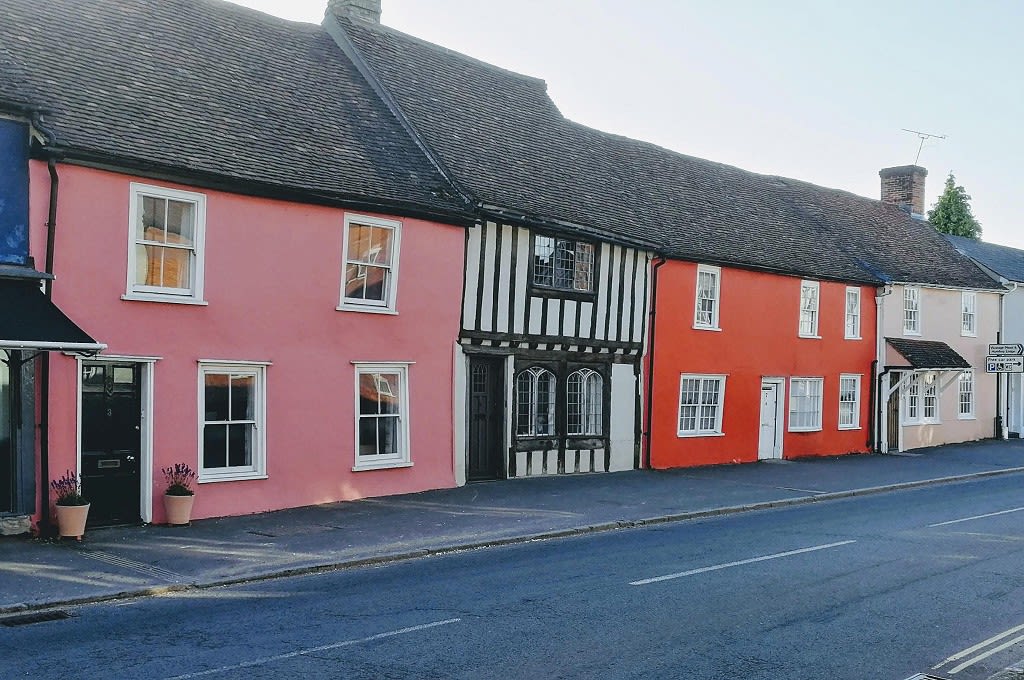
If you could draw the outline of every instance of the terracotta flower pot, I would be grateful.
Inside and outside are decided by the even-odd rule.
[[[166,523],[169,525],[186,525],[190,523],[191,513],[195,495],[184,496],[170,495],[165,494],[164,499],[164,505],[166,517]]]
[[[75,537],[80,542],[84,533],[90,504],[73,506],[56,505],[56,509],[59,535],[62,537]]]

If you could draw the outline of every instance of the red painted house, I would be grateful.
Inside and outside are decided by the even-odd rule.
[[[734,267],[720,267],[670,260],[659,267],[652,389],[651,467],[665,468],[868,451],[871,369],[875,353],[874,286],[859,283],[803,278]]]

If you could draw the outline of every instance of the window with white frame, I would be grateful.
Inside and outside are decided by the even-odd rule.
[[[839,380],[839,406],[838,429],[858,429],[860,425],[860,388],[861,376],[842,374]]]
[[[845,295],[845,322],[844,339],[860,339],[861,335],[861,316],[860,312],[861,292],[860,288],[852,287],[847,287]]]
[[[938,422],[938,379],[936,375],[932,374],[926,374],[922,380],[922,422]]]
[[[411,464],[409,429],[408,363],[356,363],[356,416],[355,471],[407,466]]]
[[[818,337],[819,288],[818,281],[803,281],[801,285],[799,335],[803,337]]]
[[[203,286],[206,197],[202,194],[135,183],[130,183],[130,228],[126,298],[174,302],[202,302]]]
[[[961,335],[966,336],[975,337],[977,333],[976,324],[976,293],[972,291],[962,291],[962,322]]]
[[[531,367],[521,372],[516,379],[516,435],[521,436],[548,436],[555,434],[556,376],[551,372],[541,367]]]
[[[920,421],[920,375],[915,373],[908,378],[904,391],[905,405],[905,420],[912,423]]]
[[[345,225],[341,301],[339,309],[384,312],[395,311],[401,222],[364,216],[345,214]]]
[[[793,432],[810,431],[817,431],[822,429],[822,414],[823,378],[816,377],[812,378],[791,378],[790,385],[789,430]]]
[[[266,398],[266,365],[250,363],[199,362],[200,481],[224,481],[266,477],[266,464],[265,412]]]
[[[726,377],[722,375],[681,375],[680,381],[679,404],[678,437],[718,435],[723,433],[722,426]]]
[[[904,288],[904,301],[903,330],[904,334],[917,335],[921,333],[921,328],[920,289],[916,287],[908,286]]]
[[[554,237],[536,235],[534,241],[533,272],[532,284],[554,289],[579,292],[593,292],[594,246],[590,243]]]
[[[572,372],[567,379],[567,434],[572,436],[589,435],[601,435],[603,428],[603,379],[600,373],[586,368]]]
[[[974,394],[974,375],[973,370],[966,370],[961,373],[959,378],[958,401],[958,417],[961,419],[972,419],[975,417]]]
[[[715,329],[719,329],[719,306],[720,268],[698,264],[697,275],[694,328]]]

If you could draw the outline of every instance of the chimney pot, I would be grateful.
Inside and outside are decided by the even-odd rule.
[[[345,16],[375,23],[380,23],[381,9],[381,0],[328,0],[327,5],[327,14],[332,14],[336,16]]]
[[[881,198],[883,202],[909,209],[912,215],[919,216],[924,216],[926,168],[914,165],[883,168],[879,173],[881,180]]]

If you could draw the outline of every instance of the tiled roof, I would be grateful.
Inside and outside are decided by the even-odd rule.
[[[650,243],[672,257],[767,269],[800,275],[869,283],[897,281],[992,288],[992,281],[924,224],[895,207],[848,193],[782,178],[757,174],[667,150],[658,146],[598,131],[565,119],[548,96],[544,81],[517,74],[376,24],[340,17],[336,18],[358,54],[452,176],[480,202],[519,212],[539,221],[566,222],[635,241]]]
[[[981,241],[958,236],[946,235],[947,240],[954,245],[957,249],[1005,279],[1016,282],[1024,282],[1024,251],[1006,246]]]
[[[963,368],[970,368],[970,364],[960,355],[946,343],[938,341],[912,340],[903,338],[892,338],[886,337],[886,342],[908,361],[913,368],[920,369]]]
[[[117,166],[175,171],[175,176],[215,178],[240,187],[257,186],[328,200],[351,200],[436,214],[465,208],[450,196],[450,188],[321,27],[287,21],[218,0],[0,0],[0,98],[19,99],[30,93],[38,105],[53,111],[45,120],[56,147],[66,149],[69,157],[115,159]]]

